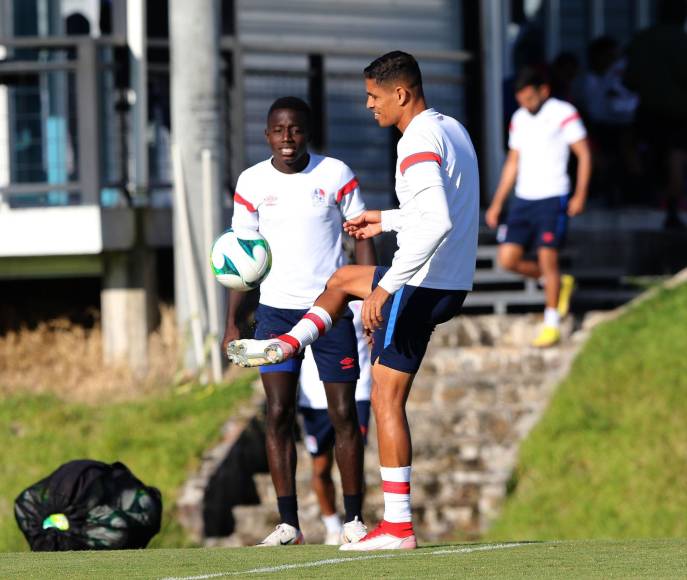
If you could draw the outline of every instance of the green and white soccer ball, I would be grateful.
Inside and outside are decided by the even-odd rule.
[[[211,253],[211,266],[214,274],[219,283],[228,288],[239,291],[247,291],[258,287],[269,273],[271,266],[271,254],[268,242],[261,234],[253,230],[237,230],[229,229],[216,239],[212,246]]]

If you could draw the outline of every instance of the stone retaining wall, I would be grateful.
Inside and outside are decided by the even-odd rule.
[[[412,432],[414,453],[412,485],[413,506],[416,528],[421,540],[432,541],[457,535],[469,538],[478,538],[499,513],[521,441],[542,415],[559,380],[566,372],[580,342],[570,338],[570,326],[565,329],[566,338],[561,346],[543,351],[528,346],[538,327],[540,317],[532,315],[463,317],[440,326],[435,333],[421,370],[417,375],[407,407]],[[252,413],[230,420],[227,440],[208,455],[199,473],[188,482],[180,501],[180,511],[184,524],[198,540],[208,545],[244,545],[254,543],[266,535],[277,522],[276,499],[269,475],[251,471],[260,504],[227,506],[227,518],[233,517],[233,533],[227,537],[207,538],[203,531],[203,509],[208,512],[206,486],[215,478],[223,457],[239,440],[242,425],[253,415],[252,430],[261,422],[260,404],[256,401]],[[310,457],[299,443],[298,486],[301,525],[308,542],[320,542],[324,534],[315,497],[309,487]],[[383,498],[380,488],[375,431],[372,426],[366,456],[366,479],[368,487],[365,508],[366,521],[376,523],[383,515]],[[213,510],[220,510],[215,492]],[[226,486],[239,479],[228,477]],[[240,469],[234,460],[233,471]]]

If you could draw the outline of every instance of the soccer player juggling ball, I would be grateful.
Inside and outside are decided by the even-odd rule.
[[[498,260],[501,266],[522,275],[543,281],[546,303],[543,326],[532,344],[537,347],[553,347],[560,339],[559,320],[567,314],[574,283],[572,276],[559,274],[558,252],[564,243],[568,218],[580,214],[584,210],[591,171],[591,159],[584,126],[576,109],[569,103],[550,97],[550,88],[540,73],[535,70],[525,68],[518,74],[515,84],[515,95],[520,107],[514,114],[509,129],[509,150],[498,186],[485,218],[489,227],[496,228],[506,199],[515,184],[515,196],[510,204],[507,222],[500,230]],[[578,159],[576,187],[573,196],[568,200],[570,185],[567,169],[570,149]],[[529,260],[524,254],[529,248],[537,248],[537,261]]]
[[[284,334],[305,315],[305,320],[319,320],[307,310],[324,288],[328,278],[344,263],[342,220],[358,217],[365,211],[356,177],[342,161],[308,152],[311,118],[309,106],[299,98],[285,97],[275,101],[268,112],[265,135],[273,157],[246,169],[239,177],[236,189],[232,227],[259,230],[271,245],[272,269],[261,285],[255,335],[257,339],[268,339]],[[341,475],[346,522],[343,527],[343,541],[356,541],[365,535],[366,529],[362,521],[363,449],[354,396],[359,373],[357,340],[350,309],[342,308],[328,336],[311,347],[326,392],[329,413],[337,442],[335,454]],[[277,496],[281,523],[260,545],[273,546],[304,543],[298,519],[295,481],[296,457],[294,434],[298,377],[303,356],[295,349],[276,365],[261,368],[261,376],[267,400],[266,445],[269,468]],[[223,347],[238,338],[237,315],[244,294],[230,291]],[[355,258],[359,264],[376,264],[375,251],[371,240],[355,239]]]
[[[397,146],[396,188],[400,209],[385,211],[367,211],[343,224],[346,231],[357,239],[369,239],[385,231],[396,231],[398,249],[389,268],[354,265],[342,267],[334,273],[308,313],[287,333],[270,340],[239,340],[229,344],[227,354],[235,362],[246,367],[279,363],[298,355],[304,347],[324,336],[343,313],[349,300],[363,298],[362,318],[365,329],[372,334],[373,389],[372,404],[377,426],[381,476],[385,501],[384,520],[359,542],[342,545],[341,550],[405,549],[416,547],[410,504],[411,442],[405,407],[413,379],[418,370],[435,326],[458,315],[467,293],[472,288],[477,248],[479,193],[477,159],[468,133],[458,121],[426,106],[419,66],[411,55],[396,51],[376,59],[364,71],[368,107],[381,127],[396,126],[403,134]]]

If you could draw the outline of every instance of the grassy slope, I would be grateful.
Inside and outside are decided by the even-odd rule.
[[[673,290],[660,292],[658,296],[639,305],[618,319],[596,329],[574,364],[572,371],[557,392],[548,411],[522,447],[515,477],[516,488],[502,516],[489,535],[489,539],[520,538],[534,539],[571,538],[687,537],[687,284]]]
[[[645,540],[620,542],[602,541],[539,543],[496,549],[492,546],[457,545],[427,546],[415,551],[345,554],[330,546],[314,546],[271,548],[156,550],[111,552],[20,554],[0,554],[0,575],[4,578],[19,578],[23,580],[50,578],[90,579],[94,578],[123,579],[150,578],[227,577],[246,574],[255,577],[322,578],[459,578],[464,579],[545,578],[549,580],[576,578],[622,579],[637,578],[684,578],[687,573],[686,558],[687,542],[683,540]],[[259,569],[274,566],[286,566],[282,571]]]
[[[14,520],[13,500],[22,489],[44,477],[65,461],[82,458],[96,459],[107,462],[122,461],[145,483],[158,487],[162,492],[165,511],[162,531],[153,541],[152,546],[179,546],[185,543],[182,531],[169,517],[176,492],[205,449],[219,438],[221,425],[227,420],[234,405],[249,395],[252,376],[248,375],[232,384],[209,388],[193,387],[184,392],[171,392],[164,396],[149,397],[133,402],[94,406],[64,402],[52,396],[17,395],[0,398],[0,431],[3,443],[0,447],[0,551],[24,550],[28,547]]]

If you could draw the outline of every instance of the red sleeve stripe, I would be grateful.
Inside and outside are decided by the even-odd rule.
[[[354,191],[356,187],[358,187],[359,183],[357,177],[353,177],[352,179],[337,192],[336,203],[340,203],[344,196]]]
[[[325,324],[321,318],[315,314],[311,313],[307,313],[302,317],[311,321],[316,327],[320,336],[322,336],[326,332],[326,328]]]
[[[234,201],[235,203],[239,203],[245,206],[250,212],[254,213],[257,211],[255,207],[248,201],[241,196],[238,192],[235,192],[234,197]]]
[[[574,121],[580,118],[581,117],[579,113],[580,112],[574,112],[569,116],[562,121],[561,123],[561,127],[563,127],[570,122]]]
[[[432,152],[422,152],[413,154],[407,157],[401,162],[400,167],[401,174],[404,174],[407,169],[413,165],[419,163],[429,161],[435,161],[441,166],[442,161],[441,157],[437,154]]]
[[[410,482],[396,482],[382,481],[382,488],[383,492],[387,493],[406,494],[410,494]]]

